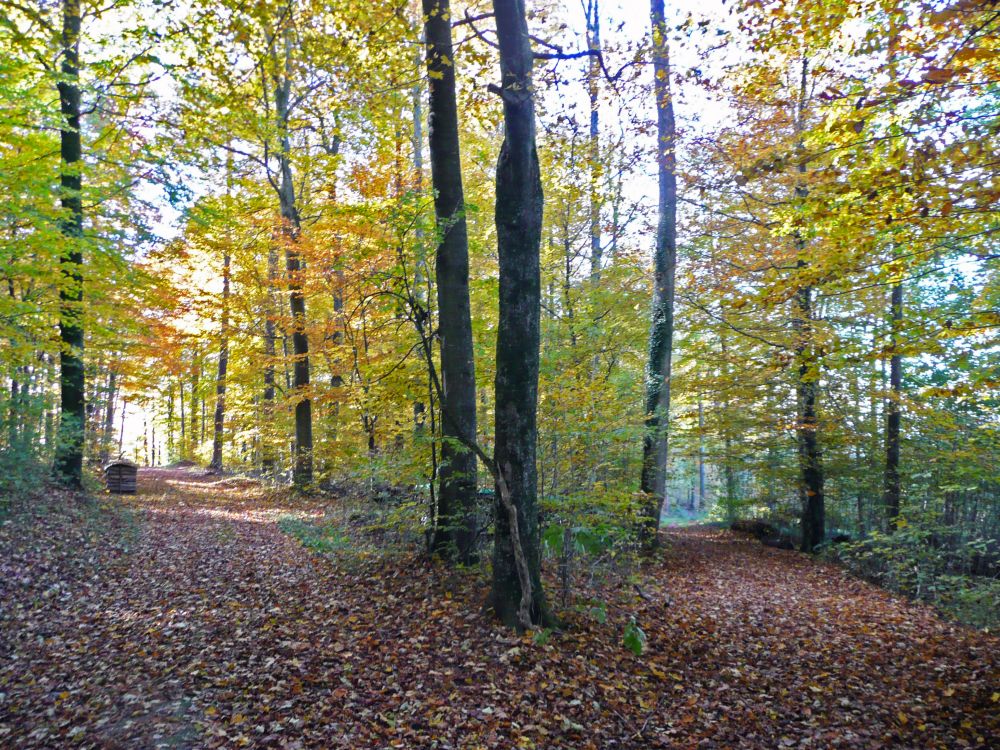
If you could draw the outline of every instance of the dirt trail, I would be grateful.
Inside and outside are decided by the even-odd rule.
[[[668,553],[642,572],[644,598],[619,591],[603,624],[583,613],[571,615],[572,627],[539,645],[499,629],[481,608],[484,593],[481,574],[450,572],[415,558],[316,557],[277,528],[282,515],[320,516],[320,501],[290,501],[251,482],[221,479],[186,470],[143,470],[139,495],[125,501],[132,513],[38,513],[33,521],[9,520],[0,529],[0,747],[194,748],[199,747],[431,748],[862,747],[1000,747],[1000,641],[943,622],[923,607],[912,606],[800,555],[772,550],[718,530],[672,530]],[[634,615],[648,637],[647,652],[637,658],[621,647],[622,627]]]

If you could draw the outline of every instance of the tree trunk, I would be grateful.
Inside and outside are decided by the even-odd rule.
[[[589,129],[589,162],[590,178],[589,195],[590,207],[591,279],[599,280],[602,264],[601,207],[600,184],[602,171],[600,161],[599,108],[600,81],[602,73],[599,58],[595,55],[590,55],[587,79],[590,112]],[[588,50],[598,53],[601,49],[599,0],[587,0],[585,7]]]
[[[172,381],[167,388],[167,447],[168,460],[172,459],[174,455],[174,391]]]
[[[199,446],[198,433],[198,394],[200,378],[201,364],[198,353],[195,352],[192,364],[192,375],[190,409],[190,440],[192,448],[192,459],[196,459]]]
[[[63,0],[63,17],[61,78],[58,84],[62,121],[60,135],[62,169],[60,181],[60,196],[65,215],[59,222],[66,246],[59,260],[63,277],[60,287],[60,420],[54,470],[57,479],[74,488],[82,488],[85,411],[85,381],[83,355],[84,349],[82,256],[83,213],[81,191],[82,144],[80,129],[81,100],[79,85],[79,42],[81,25],[80,0]]]
[[[179,386],[180,431],[180,443],[179,458],[186,459],[188,455],[188,445],[186,435],[186,429],[187,421],[185,411],[185,405],[184,380],[183,375],[178,378]],[[123,413],[124,411],[124,403],[123,405]]]
[[[104,416],[104,421],[101,439],[102,450],[101,451],[101,458],[102,462],[106,462],[109,458],[110,446],[113,439],[115,403],[117,388],[116,380],[117,376],[113,366],[109,368],[108,387],[108,401]],[[172,413],[172,387],[171,389],[171,415]]]
[[[411,142],[413,167],[413,189],[421,204],[424,196],[423,133],[423,82],[419,77],[411,88],[412,122]],[[417,250],[414,265],[413,294],[424,309],[429,307],[427,295],[423,293],[428,274],[423,225],[418,221],[414,231],[414,243]],[[418,398],[413,402],[413,414],[414,442],[417,446],[422,441],[426,419],[426,410],[424,402]],[[419,71],[422,59],[421,52],[418,47],[414,57],[415,69]],[[419,35],[415,24],[413,31]],[[423,42],[425,38],[421,35],[419,41]]]
[[[437,502],[437,520],[432,546],[436,552],[463,562],[469,561],[476,536],[477,463],[475,454],[458,440],[476,441],[477,426],[474,356],[470,307],[468,241],[461,167],[454,61],[449,0],[423,0],[426,59],[429,82],[429,142],[438,244],[436,254],[436,270],[442,390],[442,443]]]
[[[706,506],[706,488],[705,483],[706,479],[705,464],[704,433],[704,423],[703,404],[699,393],[698,404],[698,493],[697,502],[699,511],[704,511]]]
[[[283,35],[284,47],[283,70],[276,74],[275,91],[275,107],[280,143],[279,155],[280,177],[278,192],[285,244],[286,266],[288,277],[290,309],[292,321],[292,340],[294,356],[293,373],[293,387],[296,400],[295,409],[295,457],[292,480],[297,488],[304,489],[313,482],[312,451],[313,446],[311,401],[309,393],[310,378],[309,347],[306,331],[306,310],[301,278],[302,264],[296,247],[300,232],[300,219],[297,211],[290,155],[289,114],[291,75],[292,35],[287,27]]]
[[[272,243],[268,253],[268,274],[267,307],[264,328],[264,353],[265,357],[261,449],[262,470],[265,476],[273,477],[276,467],[276,459],[274,454],[273,437],[271,433],[273,429],[275,389],[276,324],[275,320],[276,310],[274,290],[277,274],[277,250]]]
[[[218,472],[223,470],[223,435],[225,412],[225,404],[229,350],[229,307],[230,285],[230,268],[231,258],[228,250],[223,257],[223,289],[219,355],[216,385],[216,400],[214,416],[213,452],[210,467]]]
[[[801,551],[812,552],[825,538],[825,516],[824,475],[818,439],[818,424],[817,407],[820,366],[813,343],[813,285],[807,284],[798,288],[794,296],[792,325],[795,336],[794,352],[797,365],[796,391],[798,414],[797,437],[800,473],[799,496],[802,510],[801,525],[802,534]],[[808,72],[808,59],[802,58],[796,130],[800,138],[798,148],[802,152],[801,136],[804,126]],[[805,240],[797,232],[795,239],[798,256],[797,267],[800,272],[807,267]],[[801,201],[809,194],[807,188],[800,182],[794,192]],[[808,169],[803,154],[798,165],[798,172],[803,176]]]
[[[674,317],[674,280],[676,260],[676,211],[677,207],[676,162],[676,133],[669,79],[670,71],[663,0],[651,0],[654,76],[654,89],[656,100],[658,149],[659,213],[654,261],[655,271],[654,293],[646,377],[645,426],[641,480],[641,491],[647,499],[640,531],[643,545],[649,551],[657,546],[661,507],[665,498],[668,429],[671,385],[671,363]]]
[[[540,573],[536,454],[540,329],[540,243],[544,202],[536,146],[532,71],[533,57],[528,34],[523,0],[494,0],[502,82],[498,91],[503,99],[505,131],[497,166],[495,215],[499,258],[499,315],[497,343],[495,393],[495,466],[497,473],[497,498],[491,601],[500,620],[511,625],[541,624],[549,619]]]
[[[891,296],[891,323],[890,344],[891,352],[889,382],[890,394],[888,402],[885,429],[885,453],[884,504],[890,531],[895,529],[900,510],[901,490],[899,471],[900,449],[901,397],[902,375],[902,358],[899,352],[899,330],[903,315],[903,286],[901,281],[892,285]]]

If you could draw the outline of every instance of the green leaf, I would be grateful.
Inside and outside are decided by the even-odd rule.
[[[623,640],[623,645],[638,657],[643,653],[646,642],[646,635],[636,623],[634,616],[626,626],[624,631]]]

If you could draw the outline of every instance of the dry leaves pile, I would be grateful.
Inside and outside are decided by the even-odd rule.
[[[477,575],[454,573],[418,560],[328,558],[314,555],[277,529],[278,516],[323,512],[318,501],[292,506],[250,484],[223,483],[181,471],[145,471],[140,477],[139,513],[99,512],[56,497],[65,509],[15,516],[0,527],[0,747],[549,748],[1000,747],[1000,640],[943,622],[925,608],[908,604],[795,553],[776,551],[716,529],[671,532],[669,551],[643,571],[642,596],[618,592],[607,624],[574,614],[569,628],[541,645],[503,630],[480,608],[486,590]],[[649,638],[640,658],[622,647],[622,628],[633,614]]]

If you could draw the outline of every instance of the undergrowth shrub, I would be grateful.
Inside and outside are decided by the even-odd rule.
[[[871,532],[865,539],[832,548],[829,554],[860,576],[913,599],[931,604],[961,622],[977,627],[988,628],[1000,625],[1000,580],[994,577],[969,575],[962,572],[970,569],[974,557],[995,540],[961,538],[954,529],[943,525],[931,514],[899,519],[898,528],[891,534],[878,531]]]

